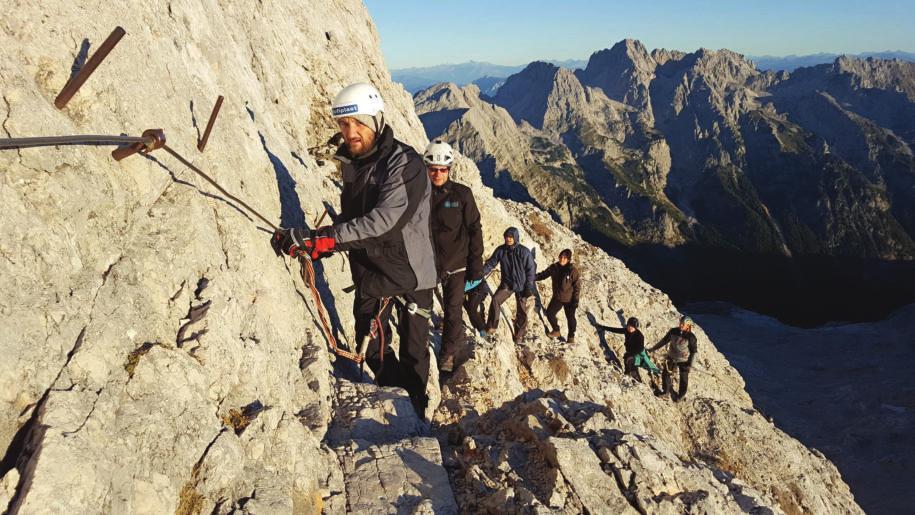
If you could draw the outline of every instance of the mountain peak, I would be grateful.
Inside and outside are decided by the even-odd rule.
[[[587,67],[579,73],[578,77],[583,84],[599,88],[611,99],[641,107],[647,106],[647,86],[653,76],[657,64],[642,43],[633,39],[625,39],[615,44],[610,48],[593,53],[590,58]]]
[[[517,74],[510,76],[500,88],[493,99],[494,103],[505,108],[519,124],[523,119],[535,127],[542,128],[547,100],[561,71],[571,74],[573,72],[543,61],[534,61]]]
[[[537,60],[530,63],[515,75],[528,77],[532,79],[552,80],[555,75],[561,68],[545,61],[541,61]]]
[[[646,47],[639,40],[631,38],[626,38],[613,45],[610,49],[612,51],[619,51],[624,50],[630,54],[636,53],[639,54],[648,54]]]
[[[640,41],[633,39],[625,39],[616,43],[608,49],[604,49],[593,53],[590,58],[586,69],[597,67],[602,67],[608,64],[619,63],[628,63],[636,67],[653,67],[652,59],[646,48]]]
[[[824,65],[832,74],[851,76],[855,87],[888,89],[905,94],[911,101],[915,101],[915,63],[898,59],[884,59],[876,57],[863,58],[847,55],[843,55],[836,58],[832,65]]]

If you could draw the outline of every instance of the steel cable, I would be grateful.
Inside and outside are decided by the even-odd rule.
[[[29,137],[21,138],[8,138],[0,139],[0,149],[17,149],[44,146],[87,145],[123,145],[140,143],[144,143],[145,139],[141,137],[123,136],[95,135],[74,135],[68,136]]]

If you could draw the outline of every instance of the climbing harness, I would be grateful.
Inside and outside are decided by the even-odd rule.
[[[462,272],[466,271],[466,266],[461,268],[450,271],[446,271],[445,274],[446,277],[450,277],[452,275]]]

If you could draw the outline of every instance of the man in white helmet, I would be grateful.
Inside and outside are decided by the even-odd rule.
[[[462,304],[467,309],[472,324],[477,331],[484,331],[485,323],[479,309],[485,295],[477,295],[474,290],[481,283],[483,265],[482,261],[483,243],[480,215],[470,188],[450,180],[451,167],[454,161],[454,153],[449,144],[437,139],[428,145],[423,156],[432,186],[431,205],[432,229],[439,275],[443,288],[444,320],[439,368],[444,372],[452,372],[454,365],[454,358],[464,341],[462,318]]]
[[[333,101],[332,112],[344,140],[335,157],[341,164],[343,179],[340,215],[334,224],[311,231],[304,229],[283,229],[274,234],[272,242],[276,251],[292,255],[304,252],[317,260],[335,251],[349,251],[351,274],[356,287],[353,311],[357,346],[369,339],[373,319],[380,319],[385,345],[381,348],[382,337],[371,338],[365,354],[366,362],[375,374],[377,383],[382,386],[399,386],[406,389],[419,416],[423,418],[428,398],[425,393],[429,367],[428,335],[429,329],[428,313],[432,306],[433,290],[436,284],[435,258],[430,230],[430,183],[421,158],[411,147],[395,139],[391,127],[385,123],[383,101],[378,91],[370,84],[358,83],[344,88]],[[399,354],[395,355],[390,346],[390,315],[394,305],[399,307]]]

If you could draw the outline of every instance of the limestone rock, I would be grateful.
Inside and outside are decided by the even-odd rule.
[[[357,513],[421,513],[458,514],[458,508],[451,493],[448,477],[441,465],[438,442],[433,438],[416,437],[396,444],[373,445],[363,449],[349,447],[340,453],[346,480],[348,510]]]
[[[609,513],[632,514],[638,513],[616,487],[612,483],[613,479],[601,469],[600,463],[586,440],[563,438],[547,438],[548,459],[562,472],[563,476],[571,485],[584,508],[591,513]]]
[[[454,172],[476,192],[489,249],[500,243],[502,227],[515,224],[542,259],[570,246],[588,275],[576,344],[558,345],[533,332],[523,354],[502,331],[492,342],[473,337],[444,386],[432,429],[413,412],[404,391],[367,385],[350,362],[331,358],[297,263],[275,256],[267,241],[270,230],[161,151],[115,163],[101,147],[59,147],[0,152],[0,219],[0,344],[6,355],[0,363],[0,441],[4,449],[0,498],[12,513],[338,513],[342,512],[427,513],[475,512],[488,507],[526,513],[579,512],[603,495],[647,506],[731,511],[749,505],[855,513],[856,504],[833,466],[749,412],[753,406],[741,379],[700,329],[696,375],[687,400],[676,405],[654,398],[649,387],[624,378],[613,364],[623,344],[584,323],[588,315],[607,323],[632,312],[653,321],[645,336],[657,339],[679,316],[668,297],[531,205],[499,200],[484,185],[478,167],[459,156]],[[326,0],[310,4],[222,2],[219,10],[175,2],[163,13],[90,2],[37,6],[16,0],[6,11],[0,32],[3,136],[138,132],[161,126],[175,148],[268,218],[283,226],[314,226],[322,211],[339,212],[337,167],[326,161],[335,128],[327,108],[334,93],[347,83],[370,80],[382,91],[388,121],[402,140],[419,148],[427,141],[409,95],[390,81],[368,13],[360,1]],[[343,255],[317,262],[318,288],[337,339],[352,346],[350,275]],[[71,72],[117,23],[128,34],[63,111],[51,103]],[[575,475],[564,454],[553,463],[544,458],[552,440],[578,448],[607,448],[620,464],[590,455],[585,476]],[[595,102],[603,112],[631,112],[564,71],[555,86]],[[227,98],[205,153],[189,152],[217,93]],[[475,100],[473,88],[446,100],[453,108],[509,114]],[[612,492],[596,492],[594,465],[600,467]],[[515,126],[513,136],[528,141],[545,135]],[[548,128],[580,119],[547,116]],[[606,134],[625,132],[625,115]],[[527,441],[517,441],[512,431],[527,427]]]

